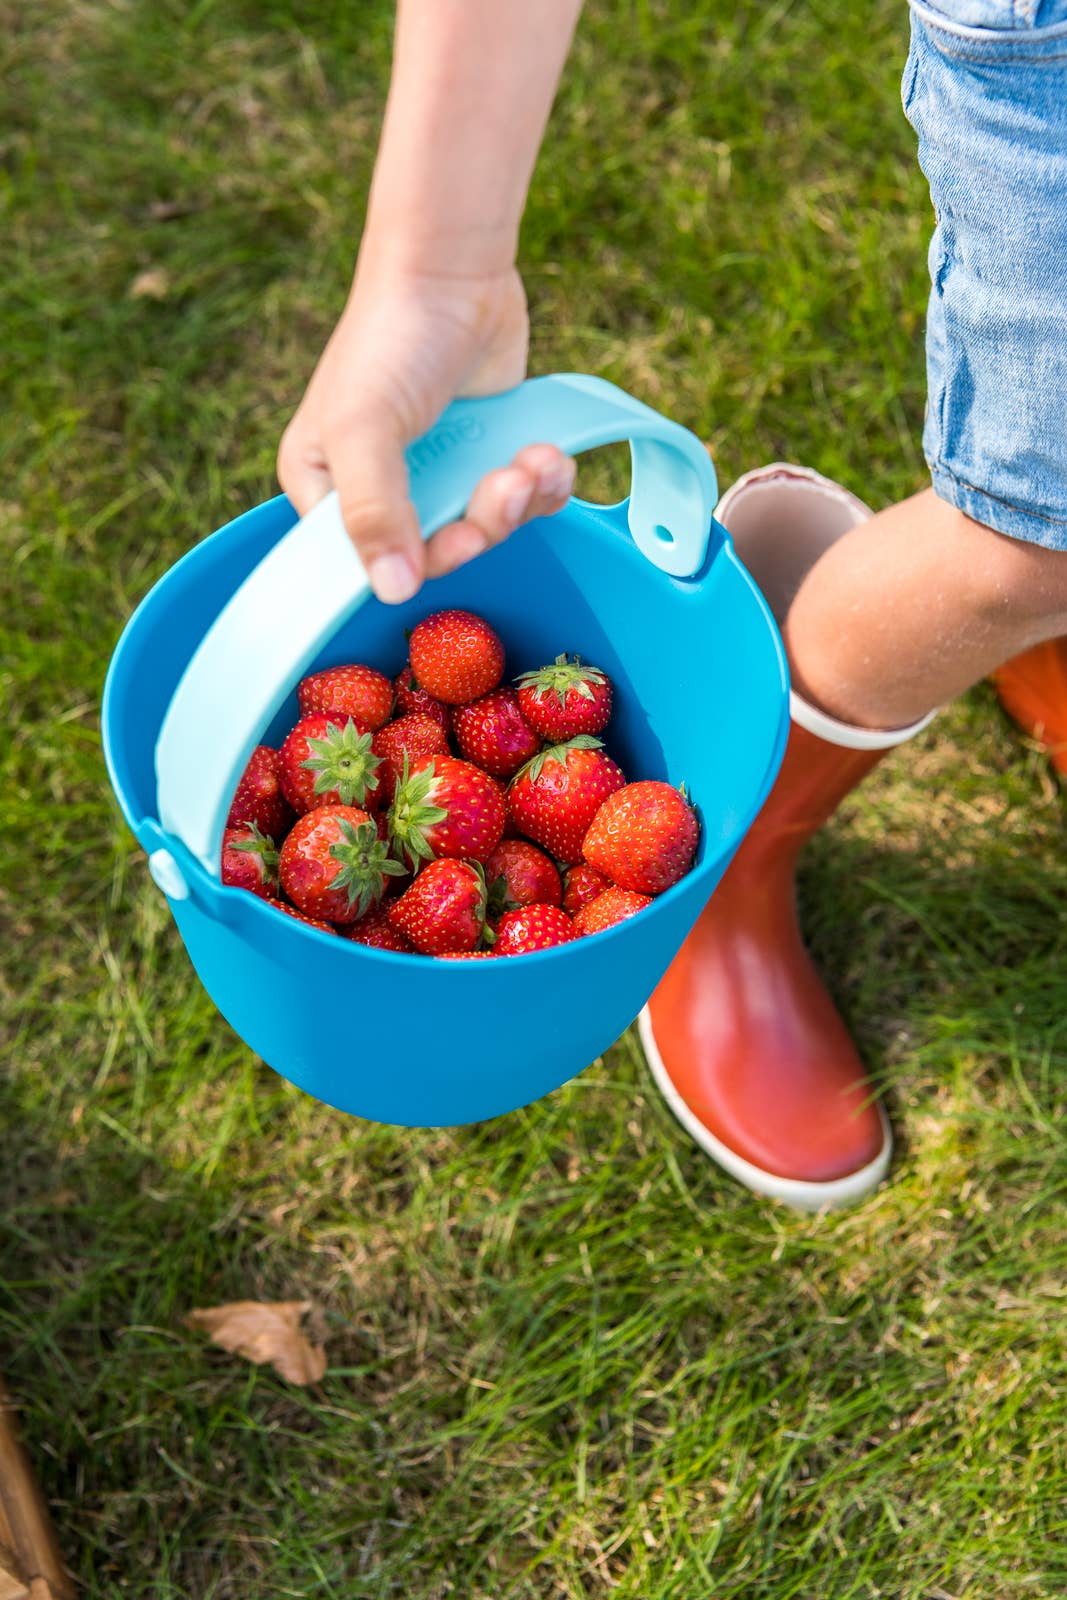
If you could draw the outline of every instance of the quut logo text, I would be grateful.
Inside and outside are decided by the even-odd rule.
[[[485,430],[484,424],[471,417],[460,417],[437,426],[415,443],[408,452],[409,472],[414,476],[460,444],[473,442],[484,436]]]

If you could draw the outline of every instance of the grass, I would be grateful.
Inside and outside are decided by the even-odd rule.
[[[734,1187],[691,1147],[654,1094],[631,1036],[565,1090],[513,1117],[460,1131],[407,1133],[346,1120],[306,1099],[249,1056],[209,1005],[107,792],[98,742],[98,703],[109,650],[146,587],[196,538],[271,491],[275,443],[340,303],[360,225],[388,65],[390,6],[341,2],[0,0],[7,114],[0,140],[4,365],[0,852],[3,988],[0,1347],[71,1562],[88,1597],[336,1596],[338,1600],[704,1600],[1055,1600],[1067,1591],[1063,1178],[1066,873],[1061,796],[980,688],[884,765],[810,851],[802,892],[812,940],[895,1115],[899,1150],[889,1186],[855,1211],[820,1221],[785,1214]],[[538,369],[595,370],[633,389],[709,438],[722,476],[779,454],[811,462],[880,504],[919,485],[927,201],[897,97],[907,23],[896,0],[723,8],[591,0],[538,172],[522,242]],[[192,1306],[252,1296],[312,1299],[331,1369],[312,1393],[208,1349],[181,1321]]]

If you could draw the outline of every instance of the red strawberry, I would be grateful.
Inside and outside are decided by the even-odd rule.
[[[307,915],[339,923],[353,923],[382,898],[387,878],[403,871],[399,864],[390,860],[370,815],[357,807],[329,806],[316,809],[299,819],[283,844],[280,856],[281,884],[287,896]]]
[[[223,836],[221,866],[221,880],[224,884],[241,888],[268,899],[276,899],[279,894],[278,866],[279,854],[273,842],[253,822],[236,828],[227,828]]]
[[[390,836],[397,856],[415,866],[419,861],[442,857],[482,861],[501,840],[504,823],[504,804],[495,780],[471,764],[446,755],[421,759],[410,772],[405,770],[397,787],[390,813]]]
[[[560,905],[561,887],[559,874],[555,865],[543,852],[525,840],[502,840],[486,859],[485,865],[490,921],[518,907],[535,903],[556,906]]]
[[[500,795],[504,807],[505,821],[502,839],[515,839],[519,837],[519,832],[515,825],[511,814],[508,796],[508,786],[503,780],[490,776]]]
[[[365,730],[376,730],[389,720],[393,709],[393,688],[388,679],[376,669],[360,664],[333,666],[303,679],[296,690],[302,717],[318,714],[352,717]]]
[[[645,894],[660,894],[686,874],[692,862],[698,839],[698,823],[692,808],[681,792],[665,782],[650,780],[630,783],[607,798],[595,815],[584,840],[583,853],[587,861],[621,887]]]
[[[450,707],[436,699],[425,690],[419,687],[409,662],[395,678],[393,683],[397,708],[403,713],[421,712],[436,720],[446,734],[451,732],[452,716]]]
[[[473,951],[481,937],[485,920],[485,885],[480,866],[464,861],[442,859],[428,863],[400,898],[390,903],[388,913],[391,924],[404,933],[417,950],[429,955]]]
[[[316,714],[301,719],[286,737],[280,752],[280,777],[285,796],[300,815],[325,806],[338,805],[357,805],[370,810],[381,804],[382,794],[378,772],[379,759],[372,751],[372,735],[351,718]]]
[[[570,918],[557,906],[533,903],[508,912],[500,919],[492,954],[502,957],[519,955],[553,947],[574,940],[577,936]]]
[[[565,654],[556,657],[554,664],[522,675],[518,680],[518,697],[523,716],[536,733],[557,744],[579,734],[597,735],[608,724],[612,706],[612,685],[606,675],[598,669],[582,665],[576,656],[572,664]]]
[[[480,699],[456,708],[453,717],[454,734],[462,757],[496,776],[510,777],[540,750],[541,740],[523,719],[516,694],[508,688],[498,688]]]
[[[464,704],[484,696],[499,684],[504,670],[504,647],[494,631],[482,618],[466,611],[448,610],[429,616],[416,625],[409,638],[410,663],[419,686],[437,699],[452,705]]]
[[[387,804],[391,802],[406,759],[409,767],[429,756],[451,754],[447,733],[433,717],[423,712],[415,712],[404,715],[377,732],[374,737],[372,748],[381,761],[379,772],[380,789]]]
[[[342,936],[353,942],[370,947],[401,953],[413,953],[414,947],[404,933],[393,925],[389,919],[385,904],[375,907],[356,922],[345,926],[341,931]]]
[[[587,936],[604,930],[632,916],[653,902],[650,897],[611,885],[599,896],[582,907],[574,918],[574,928],[579,937]]]
[[[509,808],[516,827],[567,865],[580,860],[582,841],[599,806],[608,795],[626,784],[625,776],[613,760],[604,753],[600,740],[582,734],[567,743],[544,750],[514,777],[508,792]]]
[[[270,747],[260,744],[253,751],[235,791],[227,819],[227,826],[236,827],[244,823],[253,823],[271,839],[281,839],[293,823],[294,814],[282,791],[280,780],[280,753]]]
[[[269,902],[273,907],[298,921],[316,929],[336,936],[337,930],[329,922],[309,916],[296,908],[278,900]]]
[[[610,880],[594,868],[582,861],[567,869],[564,879],[562,906],[568,915],[575,916],[582,906],[590,902],[610,886]]]

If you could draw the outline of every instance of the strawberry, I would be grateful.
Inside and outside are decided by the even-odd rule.
[[[393,680],[396,705],[401,713],[421,712],[436,720],[446,734],[451,732],[452,713],[449,707],[418,686],[409,662]]]
[[[279,853],[281,882],[286,895],[307,915],[339,923],[354,923],[382,898],[387,877],[401,873],[404,868],[388,857],[387,848],[379,838],[375,825],[367,811],[347,806],[327,806],[313,810],[297,821]]]
[[[543,852],[525,840],[502,840],[485,860],[485,867],[490,921],[518,907],[533,904],[560,905],[561,885],[557,867]]]
[[[665,782],[649,780],[628,784],[605,800],[594,817],[582,845],[585,859],[620,887],[644,894],[659,894],[684,877],[692,862],[698,839],[698,823],[692,808],[681,792]]]
[[[562,906],[568,915],[575,916],[582,906],[595,898],[610,886],[610,880],[594,868],[582,861],[567,869],[564,879]]]
[[[502,957],[514,956],[549,948],[574,940],[577,936],[571,920],[558,906],[533,903],[508,912],[500,919],[492,954]]]
[[[304,814],[321,807],[335,805],[357,805],[369,810],[381,805],[382,795],[378,773],[380,762],[372,749],[372,735],[351,718],[316,714],[301,719],[286,737],[280,751],[280,777],[285,796],[296,812]]]
[[[518,681],[518,698],[522,713],[529,725],[543,738],[555,744],[581,734],[597,735],[608,724],[612,706],[612,684],[600,669],[583,666],[577,656],[572,663],[565,654],[557,656],[553,665],[522,674]]]
[[[368,666],[353,664],[334,666],[304,678],[298,686],[297,693],[302,718],[318,713],[352,717],[360,726],[361,730],[375,731],[384,724],[392,714],[394,697],[391,683],[382,673]]]
[[[433,717],[423,712],[413,712],[400,717],[375,734],[372,747],[382,763],[378,773],[381,791],[387,805],[391,801],[406,758],[409,766],[431,755],[450,755],[447,733]]]
[[[407,936],[390,922],[384,903],[373,908],[355,923],[349,924],[340,930],[342,937],[365,946],[401,953],[412,953],[414,948]]]
[[[604,930],[632,916],[652,903],[651,897],[615,886],[611,886],[596,898],[581,907],[574,919],[574,927],[578,937],[584,937]]]
[[[501,641],[489,624],[474,614],[459,610],[448,610],[429,616],[416,625],[409,638],[410,664],[420,687],[437,699],[451,705],[464,704],[484,696],[499,684],[504,670],[504,649]]]
[[[487,775],[500,796],[504,808],[505,820],[502,838],[507,839],[517,839],[520,835],[511,817],[508,799],[508,784],[502,779],[487,773]]]
[[[283,912],[290,917],[320,931],[335,935],[339,931],[326,921],[309,916],[296,908],[279,901],[271,901],[270,904],[277,910]]]
[[[604,751],[600,740],[582,734],[567,743],[545,749],[521,770],[512,781],[508,793],[509,808],[516,827],[567,865],[580,860],[582,841],[599,806],[608,795],[625,784],[625,775]]]
[[[430,955],[473,951],[482,936],[485,919],[485,884],[481,869],[477,864],[451,859],[441,859],[428,863],[400,898],[389,905],[388,916],[393,926],[405,934],[418,951]]]
[[[495,780],[471,764],[449,756],[434,756],[420,760],[410,771],[405,767],[390,810],[390,837],[397,856],[414,867],[419,861],[443,857],[482,861],[501,841],[504,823],[504,804]]]
[[[253,751],[235,791],[227,819],[227,826],[234,827],[251,822],[271,839],[282,839],[294,820],[294,814],[282,791],[280,780],[280,753],[267,745],[259,745]]]
[[[453,717],[454,734],[462,757],[496,776],[510,777],[541,748],[541,740],[522,717],[517,696],[509,688],[498,688],[482,698],[456,708]]]
[[[224,884],[245,889],[264,898],[275,899],[279,896],[278,866],[279,856],[273,841],[264,835],[255,823],[251,822],[236,828],[226,828],[223,836],[221,866],[221,880]]]
[[[441,953],[438,959],[460,960],[479,959],[490,959],[494,953],[490,950],[480,950],[476,949],[467,951],[446,951]]]

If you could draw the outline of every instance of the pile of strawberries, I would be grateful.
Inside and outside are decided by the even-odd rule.
[[[341,665],[308,676],[297,687],[301,717],[278,749],[257,746],[234,794],[223,843],[221,881],[260,895],[282,912],[366,946],[439,957],[520,955],[592,935],[635,914],[690,870],[698,838],[698,822],[684,794],[662,781],[628,782],[599,739],[611,716],[613,688],[605,673],[564,657],[504,688],[505,648],[486,620],[452,609],[426,617],[409,635],[409,661],[393,681],[369,665]]]

